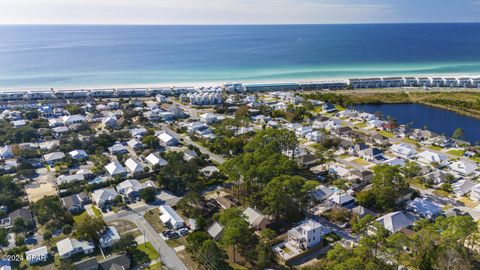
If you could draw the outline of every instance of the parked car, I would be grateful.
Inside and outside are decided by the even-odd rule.
[[[183,229],[178,230],[178,234],[182,236],[184,236],[188,234],[189,232],[190,231],[186,228],[181,228]]]

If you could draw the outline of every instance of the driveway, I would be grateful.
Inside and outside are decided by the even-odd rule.
[[[167,245],[166,243],[155,230],[148,222],[143,216],[142,213],[138,213],[131,211],[126,211],[124,210],[112,215],[103,218],[107,222],[115,221],[117,219],[125,219],[130,221],[134,223],[137,227],[145,236],[147,242],[150,242],[155,249],[160,254],[162,263],[165,267],[169,269],[182,270],[187,270],[187,268],[181,260],[177,256],[174,250]]]

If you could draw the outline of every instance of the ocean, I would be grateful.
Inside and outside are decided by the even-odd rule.
[[[69,25],[47,26],[0,26],[0,89],[90,87],[130,85],[183,84],[232,81],[251,82],[297,81],[376,76],[427,75],[464,75],[480,74],[480,24],[372,24],[368,25],[274,25],[252,26],[75,26]]]

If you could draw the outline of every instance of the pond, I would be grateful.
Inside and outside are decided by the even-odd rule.
[[[409,124],[413,128],[422,128],[426,126],[429,130],[439,134],[444,134],[447,136],[451,136],[456,128],[462,128],[465,133],[465,140],[473,144],[480,141],[480,120],[471,117],[465,116],[446,110],[432,107],[421,104],[362,104],[353,106],[359,111],[374,113],[379,112],[385,117],[390,116],[396,119],[399,124]]]

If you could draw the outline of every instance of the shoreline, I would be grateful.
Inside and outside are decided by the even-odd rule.
[[[63,86],[23,86],[13,87],[9,86],[5,87],[0,86],[0,92],[13,91],[38,90],[48,90],[52,89],[57,90],[81,90],[104,89],[140,88],[153,88],[176,87],[197,87],[195,88],[220,86],[226,83],[259,84],[301,83],[315,83],[338,82],[345,82],[351,79],[387,78],[399,78],[397,77],[409,78],[480,78],[480,73],[473,73],[465,72],[463,73],[434,73],[426,74],[420,73],[416,74],[384,75],[345,76],[337,76],[312,78],[310,77],[290,79],[286,78],[270,79],[223,80],[189,81],[140,83],[116,83],[94,84],[89,86],[85,85],[75,85],[75,84]],[[415,88],[422,88],[420,87],[412,87]]]

